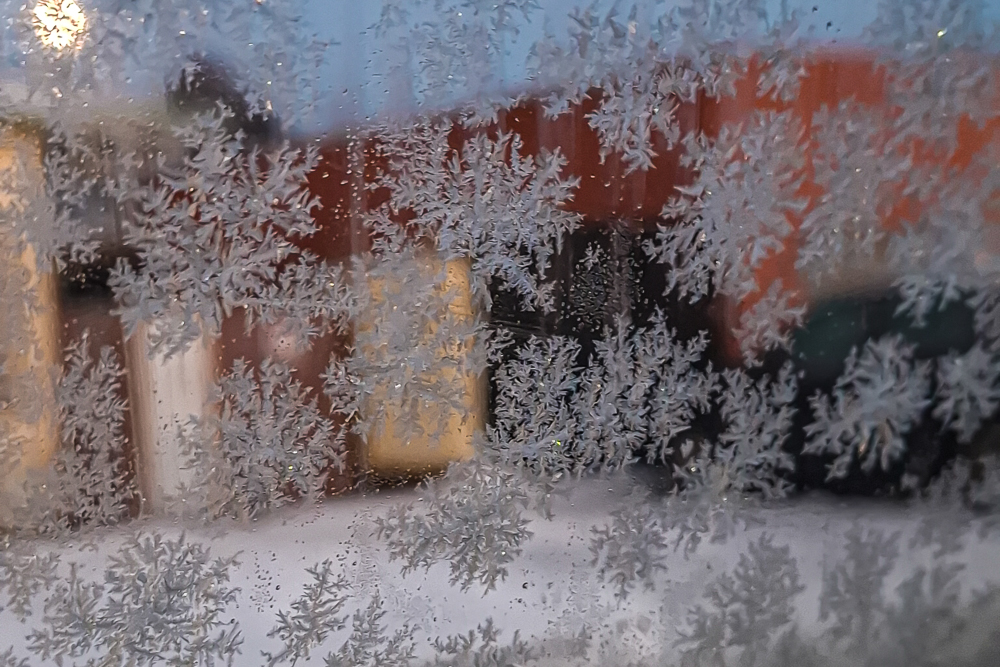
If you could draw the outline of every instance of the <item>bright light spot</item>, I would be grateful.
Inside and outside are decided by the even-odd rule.
[[[937,37],[940,38],[944,36],[947,32],[947,29],[942,29],[937,32]]]
[[[74,0],[40,0],[32,11],[32,22],[36,33],[41,42],[46,46],[60,51],[72,47],[78,48],[81,44],[87,27],[87,17],[78,3]]]

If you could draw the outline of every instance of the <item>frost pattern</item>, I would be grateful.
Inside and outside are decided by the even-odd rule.
[[[886,579],[898,557],[898,532],[889,535],[877,530],[865,530],[858,525],[846,533],[846,557],[827,567],[823,575],[823,592],[820,599],[820,620],[833,619],[829,632],[835,642],[849,637],[856,650],[863,656],[871,640],[878,632],[878,620],[885,609],[884,588]]]
[[[42,470],[30,470],[24,483],[25,498],[17,509],[20,527],[38,534],[61,535],[83,526],[114,525],[128,518],[137,493],[125,422],[127,407],[122,384],[125,373],[113,348],[106,345],[96,352],[86,333],[66,350],[63,372],[55,387],[56,417],[59,428],[59,448],[50,464]],[[17,438],[3,444],[8,450],[2,454],[10,471],[20,465],[25,443]],[[34,409],[45,405],[39,401]]]
[[[740,370],[728,370],[723,373],[725,388],[722,393],[721,415],[727,425],[725,430],[719,437],[719,446],[715,449],[713,465],[719,467],[726,478],[728,488],[739,494],[759,493],[766,498],[782,497],[789,493],[792,485],[785,475],[794,469],[794,459],[783,448],[793,422],[794,410],[792,404],[797,390],[797,381],[790,364],[786,364],[773,382],[766,376],[755,383]]]
[[[775,546],[772,537],[765,534],[747,547],[732,575],[723,574],[705,590],[709,605],[694,606],[688,613],[688,629],[677,643],[688,648],[683,652],[681,665],[724,664],[724,652],[738,649],[739,665],[755,665],[760,655],[765,654],[774,635],[792,620],[793,599],[803,591],[795,559],[791,557],[789,547]]]
[[[414,644],[411,638],[412,631],[408,625],[404,625],[390,634],[383,619],[387,612],[383,610],[382,599],[376,590],[366,608],[357,610],[352,619],[352,630],[347,640],[337,652],[329,654],[324,661],[328,667],[406,667],[414,657]]]
[[[928,315],[952,302],[976,301],[976,292],[990,288],[1000,273],[1000,266],[995,257],[982,255],[981,249],[989,246],[989,205],[978,196],[981,191],[994,192],[1000,183],[986,165],[993,151],[985,151],[986,156],[979,156],[968,174],[939,174],[929,183],[937,188],[937,203],[901,234],[892,238],[887,252],[894,266],[899,267],[896,282],[904,299],[899,311],[909,314],[918,323],[923,323]],[[980,179],[976,172],[986,169],[987,177]]]
[[[516,292],[528,310],[552,308],[551,284],[543,282],[553,255],[560,251],[563,237],[576,228],[580,217],[565,208],[580,180],[575,177],[564,178],[565,159],[559,152],[543,152],[535,158],[525,155],[520,136],[501,133],[494,139],[484,132],[475,133],[457,150],[449,146],[452,124],[440,121],[423,121],[380,136],[381,150],[390,164],[371,187],[385,190],[389,199],[365,220],[376,235],[375,251],[399,246],[401,227],[414,237],[434,247],[443,261],[460,259],[471,262],[474,296],[489,309],[489,286],[493,281]]]
[[[350,598],[348,582],[342,573],[334,577],[331,560],[306,568],[312,579],[300,597],[293,602],[291,611],[278,611],[278,624],[268,633],[269,637],[278,637],[286,644],[280,653],[272,654],[267,652],[263,654],[269,667],[282,664],[296,665],[300,659],[308,660],[312,651],[322,646],[331,635],[348,626],[348,616],[340,613]],[[367,605],[356,610],[350,620],[351,631],[346,641],[335,651],[328,652],[323,662],[329,667],[404,667],[412,662],[414,655],[413,631],[407,623],[390,634],[383,619],[386,613],[382,599],[377,590],[372,595]]]
[[[53,118],[73,120],[84,103],[98,109],[115,97],[127,104],[143,101],[144,94],[163,94],[165,82],[173,82],[203,65],[201,58],[209,44],[212,59],[225,63],[250,109],[279,116],[290,126],[311,120],[321,91],[318,65],[326,55],[327,44],[311,31],[297,3],[286,0],[270,0],[235,6],[228,2],[179,0],[165,15],[153,0],[97,0],[81,4],[87,20],[87,32],[72,55],[40,44],[30,19],[34,5],[7,0],[1,8],[10,25],[5,37],[5,56],[18,59],[26,69],[26,91],[6,91],[0,102],[15,110],[46,108]]]
[[[207,518],[230,515],[245,519],[254,519],[263,513],[299,498],[313,503],[322,497],[329,474],[334,470],[342,470],[345,464],[345,432],[319,410],[316,396],[293,377],[291,368],[266,359],[256,371],[240,358],[220,381],[218,414],[207,417],[201,424],[191,424],[184,434],[188,468],[203,477],[199,486],[181,493],[179,499],[207,513]]]
[[[521,27],[540,6],[537,0],[502,0],[488,4],[475,0],[388,0],[383,2],[379,20],[373,27],[377,35],[384,39],[395,58],[389,70],[399,82],[411,87],[409,101],[437,110],[443,103],[465,105],[475,116],[483,112],[491,116],[497,107],[509,102],[508,96],[494,92],[503,86],[504,60],[509,52],[509,41],[517,37]]]
[[[17,659],[12,648],[0,653],[0,666],[5,667],[30,667],[30,662],[25,658]]]
[[[792,345],[792,336],[794,331],[803,324],[807,311],[798,291],[786,290],[781,279],[775,279],[765,293],[749,308],[740,316],[739,328],[734,332],[739,342],[744,360],[748,366],[753,365],[764,353],[774,350],[790,350]]]
[[[647,254],[667,265],[668,289],[695,302],[713,292],[740,300],[767,286],[757,284],[754,274],[764,260],[782,251],[793,229],[789,219],[790,215],[803,212],[806,202],[797,192],[803,177],[800,145],[802,129],[798,121],[789,113],[759,112],[743,127],[724,126],[716,139],[710,139],[704,135],[689,134],[684,139],[683,166],[693,169],[697,175],[693,185],[677,187],[681,195],[672,199],[662,212],[662,218],[677,221],[669,226],[661,225],[655,242],[646,245]]]
[[[60,561],[59,556],[53,553],[41,554],[28,550],[23,542],[13,544],[3,544],[0,548],[0,589],[7,601],[2,611],[9,609],[22,621],[32,615],[34,606],[42,591],[49,591],[58,581],[57,569]]]
[[[291,604],[291,611],[282,610],[278,611],[278,622],[267,637],[278,637],[285,645],[279,653],[263,653],[268,667],[284,664],[294,665],[299,659],[309,660],[311,651],[322,645],[329,635],[345,628],[346,616],[339,614],[347,600],[343,592],[348,585],[344,575],[334,576],[331,560],[326,561],[306,569],[312,580],[306,587],[302,595]]]
[[[580,346],[578,342],[568,338],[556,336],[544,338],[532,336],[525,344],[516,349],[512,357],[500,365],[493,378],[496,388],[492,438],[499,447],[507,449],[506,456],[513,462],[520,463],[539,473],[557,474],[575,470],[570,452],[576,437],[578,416],[575,398],[580,379],[578,361]]]
[[[817,454],[830,453],[837,455],[829,468],[828,479],[846,476],[856,458],[867,473],[878,466],[885,471],[907,451],[905,437],[930,402],[930,385],[931,369],[927,362],[913,360],[914,346],[904,342],[901,336],[890,336],[874,341],[868,341],[860,351],[854,348],[846,360],[844,373],[838,379],[831,398],[819,393],[809,397],[815,420],[805,427],[809,440],[804,452]]]
[[[101,582],[89,582],[83,579],[74,564],[68,578],[57,583],[45,606],[45,629],[31,631],[28,648],[42,660],[53,660],[60,664],[67,658],[75,665],[169,665],[173,666],[230,664],[243,641],[236,622],[226,620],[226,614],[237,593],[228,583],[233,559],[211,559],[209,551],[199,544],[188,542],[183,538],[172,540],[154,536],[136,536],[113,556]]]
[[[528,644],[520,638],[519,633],[515,632],[510,643],[506,645],[499,645],[500,630],[494,625],[492,618],[487,618],[485,622],[479,625],[475,631],[470,630],[466,635],[451,636],[446,639],[437,638],[433,644],[437,654],[431,667],[511,667],[528,663],[535,656]]]
[[[579,342],[563,337],[531,338],[498,368],[494,379],[497,390],[494,427],[496,445],[504,449],[512,462],[525,464],[540,473],[577,475],[598,469],[613,470],[633,462],[645,448],[648,461],[666,461],[697,415],[709,411],[711,397],[718,387],[710,364],[701,364],[708,341],[705,331],[686,341],[678,339],[676,330],[669,327],[662,313],[656,313],[648,325],[637,327],[622,317],[616,318],[615,326],[606,328],[586,366],[580,363],[581,348]]]
[[[128,515],[130,505],[137,497],[125,428],[126,401],[122,396],[122,383],[125,373],[113,348],[104,345],[95,360],[88,337],[84,337],[70,347],[66,355],[66,369],[57,389],[57,400],[60,414],[62,451],[56,457],[55,467],[57,478],[48,484],[53,496],[50,502],[58,516],[52,518],[70,525],[91,524],[109,525],[117,523]]]
[[[615,328],[606,331],[603,339],[596,342],[593,362],[583,370],[578,398],[581,420],[578,443],[580,462],[584,469],[613,470],[633,462],[648,436],[649,426],[649,409],[648,394],[654,382],[653,369],[643,362],[656,356],[641,357],[643,340],[639,336],[631,335],[631,324],[619,317]]]
[[[927,0],[911,3],[900,0],[880,0],[876,20],[866,29],[866,41],[885,50],[884,59],[896,65],[887,80],[890,101],[903,111],[895,123],[900,132],[899,143],[921,136],[931,151],[950,153],[957,144],[953,125],[964,113],[979,126],[993,114],[991,107],[998,85],[994,72],[998,32],[984,14],[986,3],[978,1]]]
[[[362,265],[354,272],[358,279],[353,289],[356,308],[353,349],[345,359],[332,358],[325,374],[325,393],[353,419],[352,428],[365,439],[382,433],[391,417],[394,437],[409,438],[425,436],[433,440],[446,430],[453,415],[466,415],[468,386],[479,378],[488,365],[482,349],[489,334],[463,288],[468,285],[464,261],[443,262],[420,253],[405,250]]]
[[[612,154],[622,157],[626,173],[650,169],[658,154],[654,146],[659,138],[669,151],[682,141],[676,115],[680,104],[694,103],[702,92],[709,97],[733,95],[737,79],[747,71],[747,60],[737,45],[741,39],[757,38],[765,51],[759,93],[787,99],[795,93],[802,70],[789,55],[796,47],[795,21],[771,20],[763,3],[753,0],[733,2],[698,0],[666,9],[658,3],[616,3],[603,14],[596,3],[571,11],[568,42],[552,35],[534,45],[528,65],[537,80],[554,89],[546,101],[546,114],[557,117],[590,96],[599,104],[586,118],[599,137],[602,161]]]
[[[423,503],[395,507],[385,516],[378,519],[379,534],[386,539],[392,558],[403,560],[403,572],[430,567],[438,561],[447,560],[450,564],[450,581],[465,590],[475,584],[481,585],[488,591],[507,576],[507,567],[521,552],[523,542],[531,536],[523,511],[530,505],[530,499],[519,483],[517,473],[478,458],[466,462],[452,464],[445,478],[428,482]]]
[[[640,354],[643,363],[653,367],[656,379],[650,403],[650,435],[654,438],[646,460],[666,462],[668,455],[678,445],[678,438],[686,433],[697,415],[708,413],[711,407],[711,399],[718,391],[718,379],[710,363],[702,364],[708,343],[707,333],[703,331],[696,337],[683,342],[679,339],[676,330],[667,328],[665,318],[658,313],[647,332],[642,336],[643,344]]]
[[[832,277],[852,270],[867,269],[878,260],[881,246],[887,234],[883,220],[895,202],[906,179],[912,174],[913,162],[911,157],[894,149],[890,142],[894,133],[882,123],[871,119],[872,111],[852,101],[839,104],[836,108],[823,107],[812,118],[814,151],[812,155],[813,180],[821,191],[804,217],[799,232],[802,240],[796,261],[797,268],[805,269],[816,286],[821,286]],[[910,181],[910,186],[924,182],[918,177]]]
[[[203,114],[176,130],[176,137],[185,152],[181,165],[162,165],[157,180],[128,194],[137,211],[125,229],[125,240],[139,254],[139,268],[120,261],[111,279],[127,336],[133,335],[140,322],[152,323],[151,350],[171,353],[181,350],[202,334],[217,335],[224,317],[243,310],[247,325],[281,323],[304,341],[345,323],[350,304],[339,268],[327,265],[296,245],[296,240],[311,237],[317,229],[312,215],[317,203],[306,187],[306,176],[316,166],[317,154],[313,148],[302,151],[286,145],[271,151],[247,147],[224,126],[228,112],[223,109],[213,115]]]
[[[949,428],[957,434],[960,442],[968,442],[975,435],[983,421],[992,417],[1000,404],[1000,371],[994,355],[987,351],[980,341],[962,355],[953,352],[937,361],[936,388],[938,398],[932,414],[940,420],[945,428]]]
[[[366,132],[385,168],[366,184],[375,209],[364,216],[375,246],[350,275],[301,248],[316,231],[306,178],[319,161],[314,148],[261,147],[228,130],[234,108],[183,120],[172,132],[180,151],[168,159],[116,145],[110,130],[80,131],[71,117],[139,68],[145,80],[190,82],[213,61],[193,52],[212,42],[231,69],[248,111],[293,126],[302,107],[281,90],[315,74],[321,51],[290,0],[182,3],[166,14],[147,1],[95,0],[88,9],[93,24],[74,59],[39,45],[27,22],[28,5],[5,4],[12,34],[7,53],[29,70],[27,101],[0,92],[7,117],[43,108],[57,150],[45,156],[46,182],[26,178],[33,157],[19,155],[2,180],[16,196],[2,207],[2,243],[12,258],[32,250],[40,266],[96,256],[95,233],[76,218],[90,197],[114,203],[139,262],[119,264],[112,281],[127,334],[149,325],[153,352],[174,353],[241,311],[249,324],[281,324],[307,341],[355,320],[355,350],[331,361],[324,379],[331,415],[283,364],[237,365],[221,378],[218,413],[187,431],[192,467],[211,473],[201,493],[210,513],[253,517],[298,497],[319,498],[331,469],[342,468],[346,428],[365,435],[393,410],[405,419],[433,405],[462,409],[451,381],[478,375],[490,359],[490,286],[512,289],[529,310],[555,307],[550,265],[581,218],[567,209],[579,184],[561,153],[529,155],[520,136],[498,130],[510,97],[498,89],[509,42],[537,5],[532,0],[385,2],[377,33],[399,38],[404,67],[419,70],[416,97],[438,104],[474,93],[457,122],[419,118]],[[831,395],[813,394],[806,452],[834,456],[829,478],[889,468],[905,455],[907,436],[928,412],[966,444],[996,412],[997,262],[989,256],[989,200],[998,189],[995,148],[988,148],[965,169],[918,166],[916,151],[945,159],[955,153],[960,114],[980,126],[996,112],[995,41],[979,2],[882,0],[867,39],[885,50],[889,116],[852,101],[803,119],[788,111],[761,112],[717,134],[680,134],[676,116],[684,103],[727,95],[750,68],[746,45],[759,54],[753,96],[791,102],[809,56],[796,53],[796,17],[773,20],[758,0],[697,0],[662,12],[659,2],[616,6],[602,15],[595,5],[572,14],[569,44],[547,39],[534,47],[531,64],[556,116],[587,100],[602,159],[621,158],[625,173],[650,169],[661,145],[679,149],[694,177],[662,211],[658,236],[645,250],[667,270],[669,293],[690,301],[720,297],[750,306],[736,332],[749,366],[764,352],[785,348],[806,314],[800,286],[758,282],[758,269],[786,252],[824,290],[831,272],[878,261],[917,326],[948,303],[964,301],[976,310],[977,346],[925,362],[897,335],[853,349]],[[543,503],[562,477],[624,468],[641,458],[674,465],[672,497],[661,507],[646,499],[623,508],[593,534],[593,566],[622,599],[661,570],[669,540],[690,556],[703,538],[725,540],[750,519],[751,500],[785,497],[797,379],[790,364],[770,376],[750,370],[712,370],[706,333],[682,340],[659,313],[647,324],[615,320],[586,360],[573,340],[532,338],[509,354],[495,375],[497,413],[473,460],[457,464],[425,490],[422,503],[393,508],[378,527],[408,571],[449,560],[452,584],[493,589],[531,536],[524,510]],[[15,616],[28,617],[42,591],[51,592],[29,647],[40,658],[110,665],[231,663],[240,646],[240,629],[222,619],[236,596],[227,579],[233,560],[211,561],[203,546],[157,537],[137,538],[118,553],[101,583],[84,581],[77,566],[58,578],[58,561],[3,544],[0,585]],[[829,647],[860,664],[909,664],[966,630],[977,610],[997,608],[992,590],[960,610],[959,567],[940,559],[902,579],[895,602],[884,591],[898,556],[897,537],[858,529],[847,534],[847,558],[826,567],[819,609]],[[127,472],[109,463],[125,446],[121,372],[109,348],[94,356],[85,340],[70,349],[58,393],[63,445],[40,503],[43,532],[118,521],[134,494]],[[683,662],[826,664],[791,619],[792,601],[801,589],[793,557],[765,535],[752,544],[735,569],[707,587],[708,603],[691,608]],[[266,660],[294,664],[343,629],[350,634],[326,663],[400,665],[414,661],[413,627],[391,628],[378,593],[347,615],[342,588],[328,561],[309,570],[313,581],[271,632],[285,646]],[[489,621],[475,632],[437,643],[436,664],[521,664],[536,656],[518,636],[506,647]],[[997,465],[956,463],[926,495],[987,514],[997,507]],[[36,313],[28,273],[16,267],[0,274],[0,293],[16,305],[0,334]],[[30,421],[40,408],[11,354],[4,358],[4,408]],[[457,313],[447,283],[455,265],[471,269],[473,302]],[[920,203],[916,219],[884,227],[889,205],[903,195]],[[957,536],[928,531],[927,544],[952,554]],[[16,465],[17,437],[2,433],[4,468]],[[7,336],[26,359],[37,344],[16,331]],[[717,421],[721,432],[713,436],[693,427],[699,417]],[[587,649],[586,627],[573,646]],[[21,663],[10,651],[0,663]],[[418,19],[421,4],[434,20]]]
[[[637,493],[633,503],[612,512],[612,524],[599,528],[592,528],[590,548],[593,558],[592,565],[597,567],[598,577],[615,585],[617,599],[624,601],[638,580],[642,580],[647,589],[653,589],[653,581],[657,571],[667,571],[667,559],[665,555],[667,545],[658,507]]]

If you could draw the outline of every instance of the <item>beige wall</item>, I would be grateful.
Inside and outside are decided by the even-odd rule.
[[[454,367],[442,365],[439,369],[429,368],[422,379],[440,391],[440,400],[420,403],[416,413],[386,399],[392,391],[385,385],[374,393],[365,409],[382,414],[368,434],[363,466],[377,478],[401,478],[442,471],[450,462],[468,458],[473,454],[472,439],[475,431],[484,427],[486,407],[485,376],[459,373]],[[433,319],[424,325],[416,323],[427,304],[418,303],[422,286],[402,283],[423,277],[432,281],[441,275],[441,262],[431,258],[399,261],[426,262],[426,270],[402,270],[396,277],[392,273],[369,279],[372,295],[372,311],[356,323],[356,354],[373,354],[373,328],[377,319],[383,327],[386,320],[401,323],[423,339],[413,338],[414,351],[437,333],[437,324]],[[445,265],[443,282],[435,286],[432,293],[448,299],[449,316],[461,321],[470,321],[474,317],[468,263],[453,260]],[[472,354],[471,341],[456,341],[454,352],[467,358]],[[402,317],[385,318],[383,309],[403,309]],[[390,368],[384,383],[395,382],[397,378]],[[403,422],[416,419],[416,425]]]
[[[0,249],[0,270],[5,288],[0,290],[0,345],[4,365],[0,379],[3,403],[0,407],[0,436],[6,435],[20,464],[5,471],[0,490],[0,522],[8,524],[17,520],[16,510],[24,501],[24,485],[31,473],[43,471],[50,464],[59,442],[55,400],[55,379],[59,370],[60,354],[56,281],[52,271],[47,271],[41,266],[35,249],[10,228],[29,219],[31,224],[44,224],[45,220],[34,220],[29,217],[47,208],[37,199],[44,196],[40,146],[36,137],[8,129],[0,138]]]

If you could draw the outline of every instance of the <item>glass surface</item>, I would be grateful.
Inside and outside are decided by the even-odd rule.
[[[607,1],[341,0],[36,0],[2,3],[0,113],[0,666],[402,665],[969,666],[1000,664],[1000,424],[999,5],[972,0],[890,0],[817,4],[761,0]]]

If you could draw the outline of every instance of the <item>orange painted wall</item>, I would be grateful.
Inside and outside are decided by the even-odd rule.
[[[599,91],[595,91],[594,99],[588,99],[553,120],[545,116],[540,99],[531,99],[500,115],[499,129],[517,134],[522,139],[526,153],[558,149],[567,159],[566,174],[579,177],[581,182],[570,208],[583,216],[585,225],[601,225],[614,220],[630,222],[634,229],[652,229],[658,222],[662,207],[675,192],[675,186],[690,182],[692,175],[679,165],[680,149],[667,150],[663,138],[654,136],[654,168],[628,174],[617,155],[601,161],[597,134],[589,127],[586,116],[596,108]],[[798,97],[786,104],[756,97],[756,66],[737,85],[736,96],[716,100],[704,97],[694,104],[684,104],[676,112],[682,133],[699,129],[713,135],[725,123],[740,123],[757,110],[793,111],[808,129],[814,115],[825,106],[833,107],[850,98],[871,108],[873,113],[889,113],[885,98],[885,72],[876,65],[874,54],[858,50],[837,50],[811,52]],[[358,245],[357,228],[351,231],[352,187],[358,176],[351,173],[346,139],[329,143],[323,150],[324,162],[309,183],[324,205],[318,219],[322,230],[313,244],[322,255],[333,258],[346,256]],[[981,129],[965,118],[956,126],[959,148],[951,158],[953,165],[966,166],[983,144],[998,138],[1000,114]],[[793,236],[783,251],[763,262],[758,281],[764,291],[778,277],[787,288],[802,285],[794,266],[797,250]],[[724,304],[716,336],[727,338],[743,311],[754,303],[752,299],[740,304]],[[917,203],[902,200],[885,222],[895,226],[915,217]],[[369,146],[360,158],[365,182],[373,182],[378,164]],[[800,193],[812,199],[822,193],[809,176],[808,146],[803,147],[807,160],[807,176]],[[353,201],[355,211],[379,202],[379,193],[361,193],[359,201]],[[734,364],[739,357],[738,342],[731,335],[722,344]],[[453,147],[462,144],[461,131],[452,136]],[[802,222],[790,217],[794,229]]]
[[[893,112],[886,98],[886,67],[876,63],[875,54],[859,50],[837,50],[811,54],[798,96],[788,104],[757,98],[754,90],[755,72],[752,68],[747,78],[739,82],[736,97],[711,102],[702,106],[701,127],[708,132],[717,131],[723,123],[739,123],[758,110],[792,111],[807,129],[804,144],[808,142],[813,116],[824,107],[835,108],[842,102],[852,99],[868,109],[873,115],[887,117]],[[963,169],[969,165],[974,155],[990,142],[997,140],[1000,127],[1000,114],[979,128],[964,114],[955,125],[957,148],[948,160],[948,165]],[[802,280],[794,265],[798,249],[793,233],[783,251],[765,261],[758,274],[758,282],[763,293],[775,279],[781,279],[786,287],[802,288]],[[902,197],[884,220],[885,226],[895,228],[917,219],[920,203]],[[811,178],[810,148],[804,145],[807,175],[799,193],[814,201],[823,192]],[[741,314],[754,303],[752,298],[738,304],[728,304],[726,319],[732,325],[738,322]],[[914,145],[913,156],[915,164],[942,159],[921,151],[922,146]],[[728,355],[735,360],[740,356],[735,338],[729,338]],[[793,228],[798,229],[802,218],[788,216]]]

